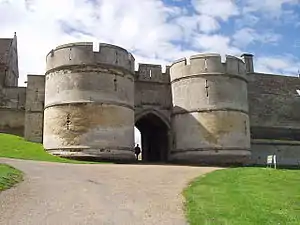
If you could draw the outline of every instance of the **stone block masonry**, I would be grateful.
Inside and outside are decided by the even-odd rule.
[[[210,164],[242,164],[248,162],[251,154],[250,147],[250,139],[248,110],[247,97],[247,89],[246,68],[245,64],[241,59],[230,56],[226,56],[226,62],[222,64],[220,55],[216,54],[202,54],[192,56],[189,64],[183,59],[173,63],[170,69],[173,105],[172,118],[172,125],[175,134],[174,139],[174,144],[171,154],[171,159],[175,161],[181,161]]]
[[[43,122],[44,110],[45,88],[45,75],[28,75],[26,93],[25,117],[25,128],[24,135],[26,139],[34,142],[43,143]]]

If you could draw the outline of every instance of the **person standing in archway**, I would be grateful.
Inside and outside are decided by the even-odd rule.
[[[141,150],[138,143],[135,148],[134,147],[136,158],[137,161],[140,153],[141,153]]]

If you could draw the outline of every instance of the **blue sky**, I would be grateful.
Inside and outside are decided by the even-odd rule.
[[[199,53],[208,52],[219,53],[223,56],[227,54],[239,56],[245,52],[254,54],[255,70],[259,72],[282,74],[295,76],[300,68],[300,0],[161,0],[33,0],[0,0],[0,37],[12,37],[14,32],[17,32],[18,39],[20,75],[20,85],[24,85],[27,74],[43,74],[45,69],[45,56],[51,49],[60,44],[77,41],[105,42],[122,46],[133,53],[137,63],[152,63],[166,65],[177,59]]]

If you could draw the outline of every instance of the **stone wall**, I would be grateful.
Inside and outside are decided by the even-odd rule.
[[[19,71],[18,70],[18,60],[17,43],[17,39],[16,34],[13,39],[0,39],[0,87],[16,87],[18,84]]]
[[[169,68],[167,66],[166,72],[163,74],[161,65],[145,64],[139,64],[139,67],[135,74],[135,114],[136,120],[142,117],[145,113],[152,112],[156,113],[157,116],[161,117],[162,120],[166,120],[167,124],[170,124],[170,113],[172,101],[171,97],[171,93],[169,72]]]
[[[25,106],[26,92],[26,88],[24,87],[12,87],[8,88],[2,89],[1,93],[0,104],[0,132],[9,133],[18,135],[23,136],[24,134],[24,120]]]
[[[246,67],[244,62],[239,58],[231,56],[226,56],[226,61],[222,63],[220,54],[199,54],[190,57],[189,64],[186,59],[181,59],[173,63],[170,69],[172,92],[173,101],[172,120],[172,124],[174,135],[174,144],[171,154],[173,159],[177,161],[181,161],[209,163],[244,163],[250,159],[250,139],[248,109],[247,98]]]
[[[272,140],[268,140],[258,139],[256,140],[252,140],[251,144],[252,148],[252,158],[251,163],[258,165],[266,165],[268,155],[274,155],[275,153],[277,160],[277,164],[283,166],[295,166],[299,167],[300,165],[300,141],[292,141]]]
[[[59,46],[47,55],[47,67],[45,87],[45,100],[43,142],[45,149],[53,154],[63,155],[67,157],[90,157],[100,159],[112,159],[121,160],[134,159],[134,64],[134,59],[131,54],[124,49],[117,46],[101,43],[99,47],[99,51],[93,51],[93,43],[73,43]]]
[[[24,137],[24,111],[11,109],[0,108],[0,133],[5,133],[12,134]]]
[[[44,109],[45,87],[45,75],[28,75],[27,85],[26,92],[25,118],[25,128],[24,135],[26,139],[30,141],[42,143],[43,137],[43,117]]]
[[[297,77],[279,76],[275,75],[254,73],[256,74],[249,74],[248,79],[249,81],[248,86],[250,114],[251,132],[253,139],[268,139],[291,140],[300,140],[300,97],[295,90],[300,89],[300,79]]]
[[[1,106],[5,108],[19,109],[23,110],[25,109],[26,93],[26,87],[8,87],[4,89],[3,90],[4,97],[2,98],[2,102]]]
[[[12,39],[0,39],[0,90],[2,86],[3,87],[4,87],[5,79],[7,68],[7,58],[9,50],[9,48],[12,42]]]
[[[0,132],[10,133],[18,135],[23,136],[24,132],[24,114],[26,94],[26,88],[21,87],[17,87],[18,77],[19,75],[18,68],[17,38],[16,35],[11,39],[0,39]]]

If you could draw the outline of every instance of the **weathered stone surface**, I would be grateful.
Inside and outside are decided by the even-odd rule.
[[[134,160],[134,71],[132,67],[134,63],[134,58],[125,50],[116,46],[104,44],[100,44],[100,48],[99,52],[93,51],[92,43],[77,43],[58,47],[47,55],[47,67],[45,89],[44,129],[43,142],[45,149],[55,154],[67,157],[91,157],[99,159],[128,160]]]
[[[294,166],[299,167],[300,165],[300,142],[298,141],[289,141],[277,140],[259,139],[255,139],[257,140],[252,140],[251,144],[252,156],[251,163],[259,165],[266,165],[267,157],[269,155],[276,155],[276,160],[278,165],[289,166]]]
[[[290,130],[294,130],[294,135],[293,139],[300,134],[299,130],[300,126],[300,97],[295,90],[300,89],[300,79],[297,77],[291,77],[266,74],[250,74],[248,87],[249,89],[249,102],[251,126],[253,129],[253,137],[261,139],[267,138],[280,139],[282,138],[289,139],[288,137],[279,137],[276,133],[279,129],[282,136],[287,136],[283,133],[291,134]],[[285,130],[285,132],[281,131]]]
[[[43,139],[43,120],[44,110],[45,88],[45,75],[28,75],[28,78],[26,92],[25,118],[25,126],[24,135],[26,139],[30,141],[42,143]]]
[[[191,57],[189,66],[184,60],[172,65],[170,69],[170,73],[172,85],[173,108],[172,115],[172,124],[174,135],[174,141],[171,156],[171,160],[182,161],[208,163],[230,163],[246,163],[250,158],[250,139],[248,109],[247,98],[247,87],[245,70],[246,66],[242,60],[231,56],[226,56],[226,62],[222,64],[220,55],[214,54],[202,54]]]

